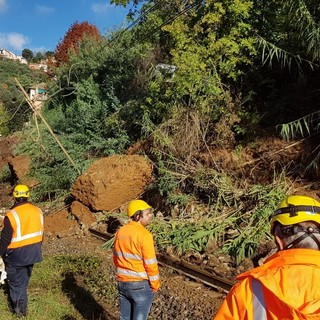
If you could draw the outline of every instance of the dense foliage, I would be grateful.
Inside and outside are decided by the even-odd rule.
[[[45,53],[41,52],[37,52],[35,53],[31,50],[27,48],[26,48],[22,50],[22,57],[26,59],[29,62],[40,63],[42,59],[43,60],[52,58],[54,56],[54,52],[52,51],[46,51]]]
[[[15,80],[16,77],[27,91],[33,84],[42,82],[46,80],[46,76],[41,72],[30,70],[27,65],[11,60],[0,60],[0,135],[7,135],[21,129],[24,122],[28,122],[32,112],[26,102],[22,92],[19,89]]]
[[[277,202],[289,188],[285,180],[280,178],[285,170],[283,164],[273,167],[274,175],[257,184],[259,177],[247,179],[244,169],[230,172],[223,168],[217,154],[222,149],[239,158],[243,149],[255,144],[259,136],[276,134],[277,125],[289,122],[282,130],[284,136],[290,138],[309,134],[315,137],[318,131],[319,71],[319,8],[316,1],[273,0],[269,1],[238,0],[200,1],[133,1],[141,13],[129,29],[113,31],[100,39],[95,26],[83,23],[73,24],[57,47],[56,56],[59,66],[55,71],[56,80],[50,88],[52,96],[43,110],[43,114],[76,163],[77,169],[72,166],[41,124],[36,131],[30,128],[30,140],[20,147],[20,152],[27,153],[33,158],[32,174],[42,183],[37,193],[40,200],[55,198],[68,190],[79,172],[83,172],[91,161],[99,157],[125,152],[128,147],[141,140],[150,141],[151,147],[143,150],[155,163],[157,180],[148,191],[162,195],[167,212],[182,222],[191,204],[196,208],[192,217],[187,216],[191,232],[196,236],[187,237],[183,230],[177,230],[167,223],[164,228],[170,239],[159,237],[158,241],[176,245],[181,252],[187,249],[203,250],[210,237],[216,237],[221,243],[222,248],[240,259],[253,253],[261,238],[268,234],[266,223],[260,228],[261,223],[266,221]],[[201,224],[193,223],[194,217],[204,211],[209,217],[212,230],[203,219]],[[301,161],[300,166],[290,167],[292,179],[304,173],[305,164]],[[220,236],[228,229],[236,230],[238,236],[232,239]],[[115,4],[126,5],[128,1],[113,0]],[[218,219],[221,212],[225,220]],[[3,110],[4,118],[9,118]],[[178,241],[179,236],[186,241]]]
[[[100,40],[100,33],[97,27],[93,25],[86,21],[80,23],[76,22],[69,28],[66,34],[62,40],[58,44],[56,48],[55,55],[56,61],[58,65],[68,62],[70,53],[73,51],[77,52],[77,51],[82,39],[86,37],[89,37],[98,41]]]

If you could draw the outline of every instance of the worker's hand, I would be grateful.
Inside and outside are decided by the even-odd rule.
[[[5,270],[5,265],[3,260],[0,256],[0,272]]]
[[[4,284],[4,280],[7,278],[7,274],[5,270],[5,265],[2,258],[0,256],[0,270],[1,274],[0,279],[0,284]]]
[[[2,270],[4,271],[1,271],[0,282],[0,284],[4,284],[5,282],[6,277],[7,279],[7,275],[6,271]]]

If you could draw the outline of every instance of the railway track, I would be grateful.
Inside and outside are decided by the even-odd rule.
[[[234,283],[227,279],[214,275],[207,271],[199,268],[185,261],[181,260],[176,260],[166,255],[158,254],[157,259],[160,266],[168,267],[181,274],[184,274],[185,276],[212,288],[217,291],[226,293],[230,290]],[[114,235],[107,233],[103,233],[97,230],[90,228],[89,231],[92,235],[102,240],[107,241],[111,239]]]

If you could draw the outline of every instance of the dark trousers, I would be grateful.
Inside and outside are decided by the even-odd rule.
[[[9,290],[10,305],[11,311],[19,316],[25,316],[27,313],[27,302],[28,304],[27,289],[29,284],[29,280],[32,273],[33,265],[23,266],[16,266],[8,264],[7,263],[6,267],[8,288]]]

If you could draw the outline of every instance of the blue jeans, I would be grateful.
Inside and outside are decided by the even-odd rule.
[[[118,282],[118,287],[120,299],[120,320],[146,320],[150,311],[154,295],[147,280],[142,281],[130,282]]]

